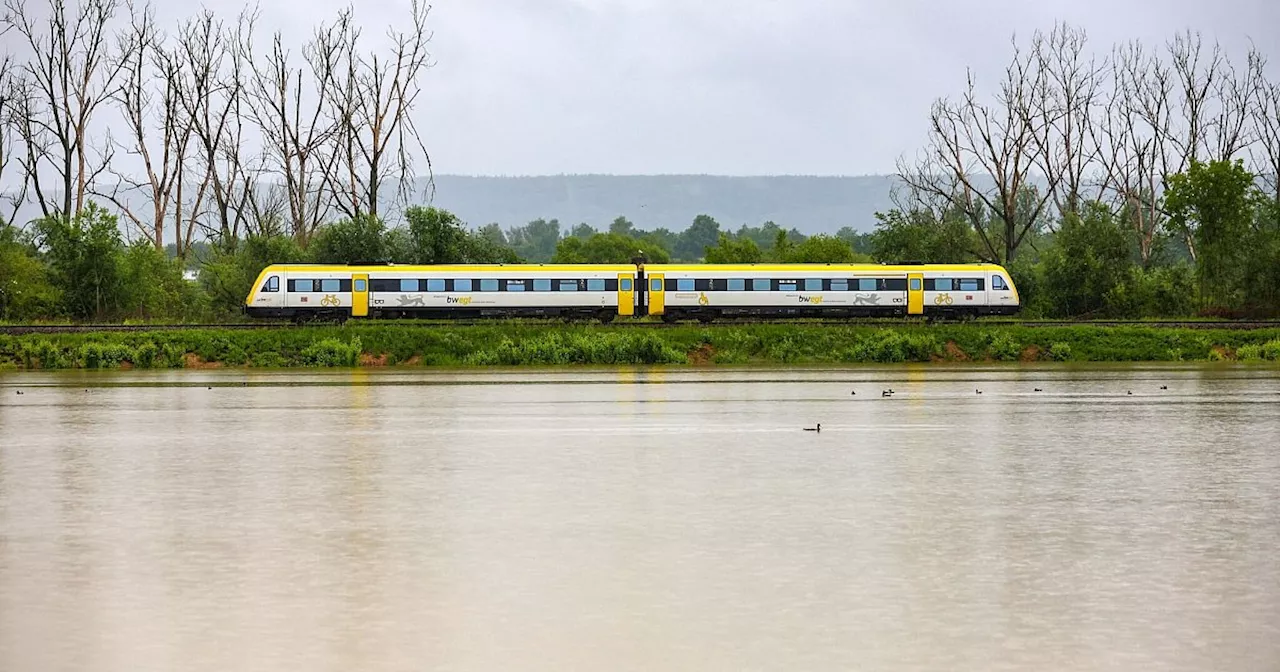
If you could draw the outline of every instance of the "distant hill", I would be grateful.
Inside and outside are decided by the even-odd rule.
[[[641,229],[665,228],[681,232],[700,214],[712,215],[725,229],[735,229],[744,224],[756,226],[768,221],[809,234],[833,233],[846,225],[863,232],[874,229],[874,212],[891,208],[890,190],[896,178],[885,175],[850,177],[798,176],[735,177],[707,175],[575,175],[512,177],[484,177],[436,174],[433,205],[452,211],[473,227],[496,222],[509,229],[539,218],[559,220],[565,229],[584,221],[601,230],[617,216],[625,216]]]
[[[698,214],[711,215],[724,229],[733,230],[745,224],[757,226],[767,221],[808,234],[834,233],[846,225],[864,233],[875,228],[874,212],[891,208],[890,191],[897,178],[887,175],[847,177],[815,176],[774,176],[740,177],[705,175],[572,175],[509,177],[442,175],[434,176],[435,192],[431,204],[451,211],[475,228],[495,221],[508,230],[539,218],[560,220],[563,232],[583,221],[603,231],[614,218],[624,215],[640,229],[651,230],[664,227],[674,232],[684,231]],[[25,222],[40,216],[34,200],[28,200],[14,221]],[[139,193],[124,198],[129,207],[145,209],[148,200]],[[413,203],[425,200],[425,179],[419,179]],[[386,203],[392,201],[389,188]]]

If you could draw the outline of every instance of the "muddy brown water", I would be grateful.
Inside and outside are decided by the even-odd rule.
[[[1221,365],[1121,367],[942,366],[851,369],[245,372],[0,373],[0,670],[821,670],[1278,670],[1280,662],[1280,369]]]

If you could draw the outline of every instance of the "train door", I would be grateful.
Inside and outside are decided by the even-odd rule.
[[[650,274],[648,277],[649,288],[648,295],[648,314],[653,315],[662,315],[665,311],[664,304],[665,300],[663,283],[664,283],[663,274]]]
[[[924,301],[923,292],[923,275],[918,273],[913,273],[908,275],[907,313],[910,315],[918,315],[923,314]]]
[[[634,276],[629,273],[618,274],[618,311],[620,316],[629,316],[634,315],[635,309],[635,305]]]
[[[364,317],[368,315],[369,298],[368,297],[368,274],[353,274],[352,279],[352,317]]]

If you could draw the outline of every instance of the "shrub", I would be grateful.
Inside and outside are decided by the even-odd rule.
[[[1021,345],[1015,341],[1009,334],[1002,332],[987,335],[987,351],[989,356],[994,359],[1002,361],[1013,361],[1018,359],[1022,349]]]
[[[1243,361],[1258,361],[1263,359],[1263,350],[1261,345],[1255,344],[1248,344],[1239,347],[1236,351],[1236,359]]]
[[[1280,339],[1273,339],[1268,341],[1261,346],[1261,353],[1263,358],[1269,361],[1280,361]]]
[[[1068,361],[1071,357],[1071,348],[1069,344],[1065,342],[1055,342],[1051,344],[1048,352],[1049,358],[1055,361]]]
[[[143,368],[152,368],[155,364],[157,355],[159,354],[159,348],[152,342],[148,341],[141,344],[136,348],[133,363],[137,366]]]
[[[357,365],[362,349],[359,337],[354,337],[349,344],[335,338],[325,338],[304,348],[300,354],[303,363],[309,366],[338,367],[353,367]]]

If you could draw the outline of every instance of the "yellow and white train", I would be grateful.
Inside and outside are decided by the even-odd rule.
[[[1008,273],[1002,266],[985,264],[942,265],[926,264],[867,265],[829,264],[636,264],[608,265],[270,265],[261,272],[246,300],[245,312],[251,316],[297,319],[499,317],[590,317],[608,321],[620,316],[656,315],[671,320],[749,316],[770,317],[866,317],[921,316],[951,318],[1016,314],[1020,299]]]

